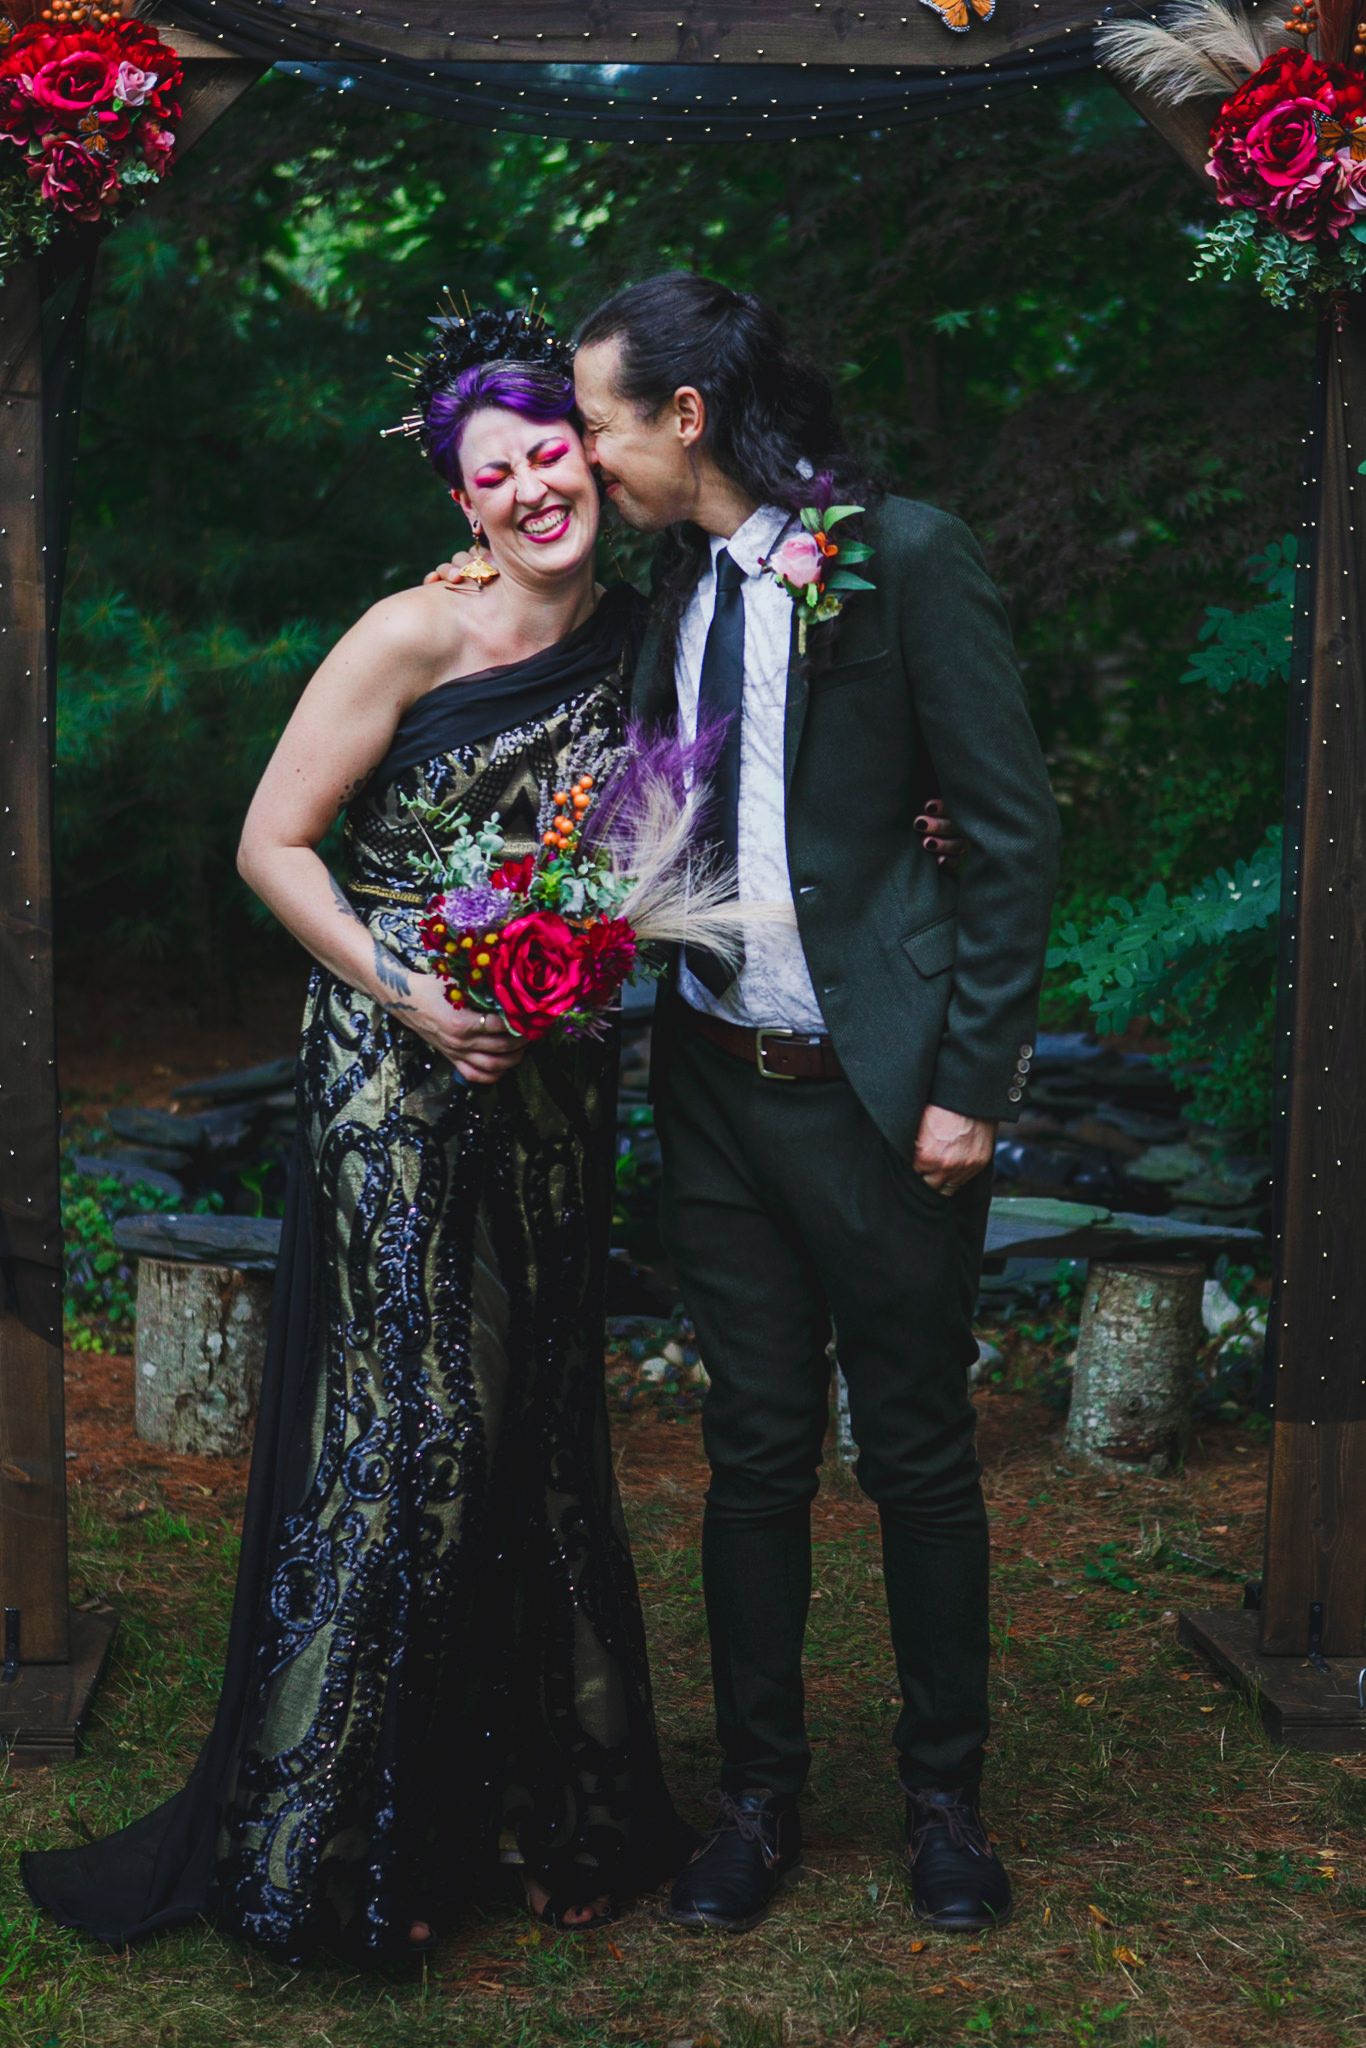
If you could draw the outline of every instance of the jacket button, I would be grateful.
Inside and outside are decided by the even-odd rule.
[[[1018,1085],[1011,1087],[1008,1092],[1008,1099],[1013,1103],[1017,1103],[1022,1099],[1023,1091]]]
[[[1034,1054],[1035,1049],[1032,1043],[1021,1044],[1020,1051],[1021,1058],[1026,1061],[1031,1060]]]

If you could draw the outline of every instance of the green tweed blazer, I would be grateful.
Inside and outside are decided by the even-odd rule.
[[[789,870],[803,950],[829,1033],[853,1088],[888,1140],[909,1158],[927,1103],[982,1119],[1014,1119],[1033,1052],[1039,990],[1057,873],[1058,818],[1040,748],[1031,724],[1005,613],[976,541],[963,522],[926,504],[891,497],[868,513],[864,536],[876,552],[860,569],[877,587],[849,598],[838,622],[833,661],[819,660],[814,627],[807,658],[798,658],[795,618],[786,703],[786,830]],[[677,710],[672,667],[657,628],[648,629],[631,690],[633,715],[649,726],[670,720]],[[927,795],[939,793],[971,847],[960,876],[949,876],[924,852],[912,823]],[[656,1051],[667,1058],[668,1006],[662,1004]]]

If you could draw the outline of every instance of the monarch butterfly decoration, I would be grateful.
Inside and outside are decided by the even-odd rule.
[[[1329,156],[1342,147],[1349,147],[1352,161],[1360,161],[1366,157],[1366,126],[1347,126],[1332,116],[1324,116],[1317,124],[1318,139],[1322,153]]]
[[[954,32],[963,33],[968,31],[972,15],[985,22],[990,20],[995,12],[996,0],[920,0],[922,4],[934,11],[946,26]]]

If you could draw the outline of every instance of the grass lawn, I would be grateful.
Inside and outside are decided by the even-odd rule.
[[[1205,1431],[1183,1477],[1163,1482],[1070,1470],[1060,1461],[1057,1417],[1025,1395],[996,1390],[981,1399],[981,1446],[995,1528],[994,1738],[987,1813],[1017,1885],[1017,1918],[999,1935],[968,1941],[925,1934],[911,1918],[898,1866],[899,1816],[889,1743],[894,1711],[874,1515],[845,1472],[830,1467],[817,1512],[817,1587],[809,1638],[810,1715],[816,1758],[808,1799],[809,1875],[760,1929],[742,1939],[696,1939],[668,1930],[649,1900],[611,1931],[582,1941],[545,1935],[501,1905],[448,1940],[424,1974],[361,1976],[322,1960],[294,1973],[201,1926],[113,1956],[37,1917],[16,1882],[13,1851],[104,1831],[152,1805],[182,1778],[210,1716],[231,1584],[244,1469],[131,1448],[129,1362],[72,1357],[73,1598],[118,1608],[119,1647],[77,1763],[3,1779],[6,1854],[0,1867],[0,2047],[207,2048],[436,2044],[776,2048],[778,2043],[1063,2043],[1206,2048],[1230,2042],[1361,2043],[1366,2037],[1366,1766],[1276,1750],[1250,1712],[1175,1643],[1176,1607],[1236,1603],[1234,1576],[1259,1569],[1265,1440],[1233,1425]],[[702,1468],[695,1420],[637,1408],[616,1422],[619,1464],[643,1583],[667,1762],[680,1803],[696,1819],[714,1771],[697,1545]]]

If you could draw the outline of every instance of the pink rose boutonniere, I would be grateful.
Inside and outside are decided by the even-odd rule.
[[[787,592],[798,609],[798,652],[805,655],[807,626],[837,617],[850,593],[875,589],[872,583],[853,572],[853,565],[869,560],[875,550],[861,541],[831,539],[831,529],[865,508],[855,505],[831,505],[827,502],[800,509],[800,530],[786,535],[761,565]]]

